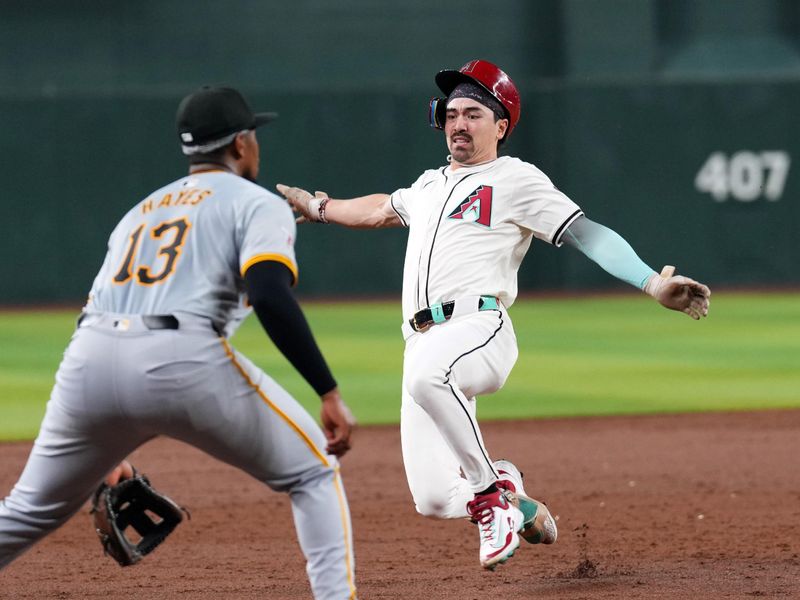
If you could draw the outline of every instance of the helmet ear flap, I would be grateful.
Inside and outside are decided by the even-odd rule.
[[[443,131],[446,119],[446,110],[447,98],[433,98],[430,100],[429,111],[429,122],[430,126]]]

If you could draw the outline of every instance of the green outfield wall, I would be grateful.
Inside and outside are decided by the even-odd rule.
[[[800,254],[795,231],[800,223],[798,164],[800,143],[800,5],[781,0],[563,0],[489,2],[369,2],[165,1],[71,3],[33,0],[25,3],[0,2],[0,151],[3,157],[0,235],[0,304],[81,302],[103,258],[108,233],[125,210],[155,188],[185,172],[172,122],[178,99],[202,83],[225,83],[242,88],[257,109],[278,110],[281,119],[260,130],[263,184],[291,183],[341,196],[393,190],[411,184],[423,169],[445,164],[444,138],[426,125],[428,99],[436,93],[432,75],[441,68],[456,68],[472,57],[496,61],[515,78],[523,94],[522,120],[504,151],[539,165],[589,216],[618,230],[655,269],[668,262],[714,285],[798,285]],[[399,291],[405,239],[404,230],[353,232],[307,225],[299,230],[300,294],[379,296]],[[575,251],[535,244],[520,273],[521,290],[621,287]]]

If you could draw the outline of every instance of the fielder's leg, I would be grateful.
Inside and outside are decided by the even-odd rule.
[[[41,539],[59,527],[81,508],[107,473],[123,458],[138,445],[139,440],[128,439],[122,431],[105,439],[101,436],[91,439],[70,414],[55,400],[50,401],[40,430],[20,479],[6,498],[0,502],[0,570]]]
[[[203,376],[196,374],[181,392],[170,400],[179,411],[181,406],[188,408],[187,418],[172,418],[166,434],[191,444],[219,459],[243,470],[275,490],[289,493],[299,543],[307,561],[307,572],[315,600],[342,600],[356,598],[352,533],[349,509],[336,458],[325,453],[326,441],[323,433],[312,417],[286,391],[243,356],[217,338],[208,347],[202,338],[192,339],[186,334],[186,340],[179,340],[211,366]]]

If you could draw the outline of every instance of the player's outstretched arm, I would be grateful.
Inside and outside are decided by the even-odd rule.
[[[353,228],[377,228],[397,226],[402,226],[402,222],[396,212],[392,209],[388,194],[374,194],[346,200],[333,200],[326,193],[317,191],[314,195],[304,189],[278,184],[277,189],[284,196],[295,211],[301,215],[297,218],[298,223],[309,222],[334,223]]]
[[[710,291],[708,287],[689,278],[680,276],[673,276],[674,266],[671,272],[663,271],[661,276],[641,260],[631,246],[618,234],[609,228],[585,217],[581,216],[568,227],[562,238],[563,242],[578,249],[610,274],[637,287],[652,296],[665,307],[685,313],[696,320],[708,315]]]

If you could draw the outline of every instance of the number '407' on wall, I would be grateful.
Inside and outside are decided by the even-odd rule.
[[[778,201],[782,197],[790,168],[791,160],[788,152],[775,150],[756,152],[744,150],[729,155],[719,151],[711,153],[695,176],[695,188],[702,193],[709,193],[717,202],[724,202],[730,198],[743,202],[752,202],[763,198],[769,201]]]

